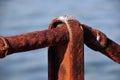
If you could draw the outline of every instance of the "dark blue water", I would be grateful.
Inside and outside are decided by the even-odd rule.
[[[51,20],[59,16],[64,15],[71,15],[77,19],[82,23],[87,24],[102,31],[103,32],[110,38],[120,44],[120,5],[120,1],[118,0],[50,0],[0,0],[0,35],[5,36],[11,36],[23,33],[34,31],[47,29],[49,24]],[[47,48],[43,48],[45,49],[40,49],[32,51],[14,54],[6,57],[7,58],[1,59],[0,60],[0,80],[47,80]],[[85,80],[120,80],[120,65],[114,62],[105,56],[98,52],[93,51],[88,48],[85,45]]]

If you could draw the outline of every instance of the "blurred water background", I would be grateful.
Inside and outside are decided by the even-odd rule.
[[[51,20],[57,17],[65,14],[74,16],[77,19],[82,23],[87,24],[102,31],[103,32],[110,38],[120,44],[120,0],[0,0],[0,35],[5,36],[11,36],[28,32],[42,30],[47,29],[49,24]],[[19,53],[8,56],[6,58],[0,59],[0,80],[46,80],[48,79],[47,70],[47,48],[43,48],[45,49],[40,49],[27,52]],[[85,80],[120,80],[120,65],[114,62],[105,56],[98,52],[93,51],[85,46]]]

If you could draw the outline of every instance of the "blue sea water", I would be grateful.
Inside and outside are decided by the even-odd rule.
[[[59,16],[64,15],[71,15],[81,22],[82,23],[89,25],[104,32],[109,38],[120,44],[120,5],[120,1],[118,0],[50,0],[0,0],[0,35],[5,36],[11,36],[24,33],[29,32],[47,29],[49,24],[51,20]],[[0,59],[0,80],[47,80],[48,78],[47,71],[47,48],[42,48],[44,49],[41,49],[25,52],[13,54],[6,57],[7,58]],[[107,57],[98,52],[93,51],[85,46],[85,80],[120,80],[120,64],[118,64],[114,62]]]

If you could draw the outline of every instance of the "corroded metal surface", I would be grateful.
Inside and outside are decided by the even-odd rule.
[[[0,58],[2,58],[6,56],[7,56],[8,51],[9,47],[8,42],[4,37],[0,36]]]
[[[81,27],[80,29],[80,24],[77,20],[73,19],[70,17],[66,16],[62,16],[62,17],[57,18],[52,21],[49,28],[52,29],[57,28],[55,27],[59,27],[59,25],[65,25],[67,27],[69,34],[69,39],[68,43],[61,44],[56,46],[53,46],[49,47],[48,58],[48,79],[51,80],[84,80],[84,56],[83,52],[84,54],[83,47],[83,32]]]
[[[38,31],[24,34],[20,35],[7,37],[2,37],[1,35],[0,40],[0,58],[6,57],[5,56],[13,53],[26,51],[45,47],[52,45],[56,45],[57,43],[66,42],[70,39],[68,37],[69,33],[68,35],[68,30],[63,28],[67,25],[59,24],[57,28],[50,30]],[[96,51],[100,51],[101,52],[110,58],[119,63],[120,63],[120,45],[119,45],[113,41],[108,38],[107,37],[107,36],[98,30],[92,28],[86,25],[82,24],[82,26],[84,33],[84,43],[90,48]],[[57,24],[62,22],[57,21],[59,22]],[[55,23],[54,25],[56,25]]]
[[[107,56],[113,60],[118,63],[120,63],[120,45],[119,45],[113,41],[108,38],[105,34],[100,31],[96,29],[94,29],[84,24],[82,24],[84,32],[84,41],[87,46],[92,49],[96,51],[98,51],[102,53]]]
[[[15,36],[7,37],[0,37],[0,58],[2,58],[6,56],[7,55],[14,53],[26,51],[33,50],[35,49],[47,47],[53,45],[57,45],[62,43],[66,43],[68,39],[68,32],[66,28],[64,27],[65,28],[58,27],[60,28],[57,28],[50,30],[39,31],[27,33]],[[5,46],[6,44],[7,46],[7,47]],[[5,48],[4,50],[2,49]],[[9,48],[8,46],[9,44]]]
[[[4,37],[0,36],[0,58],[2,58],[10,54],[20,52],[32,50],[40,48],[49,47],[49,55],[48,53],[49,61],[49,80],[58,80],[56,79],[63,80],[84,80],[84,68],[83,63],[84,65],[83,48],[83,42],[90,48],[96,51],[98,51],[102,53],[107,56],[113,60],[118,63],[120,63],[120,45],[119,45],[107,37],[105,34],[98,30],[90,27],[84,24],[81,24],[76,20],[70,17],[60,17],[53,20],[50,25],[49,30],[39,31],[27,33],[15,36]],[[84,36],[84,41],[83,39]]]

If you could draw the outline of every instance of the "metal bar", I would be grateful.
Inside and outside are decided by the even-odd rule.
[[[26,51],[36,49],[45,47],[53,45],[57,45],[57,43],[66,42],[70,39],[68,37],[69,33],[68,35],[68,30],[66,29],[64,29],[66,25],[63,25],[59,24],[57,28],[50,30],[39,31],[35,32],[27,33],[20,35],[15,36],[5,37],[0,36],[0,58],[5,57],[5,56],[13,53]],[[82,24],[82,26],[84,33],[84,43],[90,48],[96,51],[99,51],[107,56],[113,60],[118,63],[120,63],[120,45],[119,45],[113,41],[109,39],[106,35],[98,30],[95,29],[88,26],[84,24]]]
[[[80,23],[76,20],[72,19],[72,18],[67,16],[63,16],[53,20],[50,25],[50,29],[53,29],[59,26],[53,26],[56,25],[65,25],[63,26],[67,27],[69,34],[69,41],[66,43],[53,46],[49,47],[48,56],[48,79],[51,80],[84,80],[84,54],[83,45],[84,47],[83,40],[83,31],[81,27],[80,29]]]
[[[98,51],[102,53],[107,56],[113,60],[118,63],[120,63],[120,45],[109,39],[105,34],[98,30],[90,27],[84,24],[81,24],[76,20],[70,17],[66,16],[62,16],[53,20],[50,25],[49,30],[39,31],[27,33],[15,36],[5,37],[0,36],[0,58],[2,58],[10,54],[20,52],[32,50],[40,48],[49,47],[48,56],[48,73],[49,80],[84,80],[84,59],[83,42],[90,48],[96,51]],[[84,41],[83,39],[84,36]]]
[[[109,57],[111,59],[120,64],[120,45],[116,43],[110,39],[103,33],[100,31],[96,29],[94,29],[88,26],[89,25],[82,24],[84,32],[84,41],[87,46],[92,49],[96,51],[98,51]]]
[[[32,50],[40,48],[49,47],[47,46],[57,45],[59,44],[68,42],[68,32],[66,28],[67,27],[57,27],[59,28],[55,28],[50,30],[39,31],[27,33],[15,36],[5,37],[0,37],[0,58],[5,57],[7,55],[14,53],[26,51]]]

